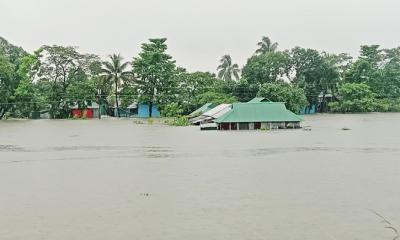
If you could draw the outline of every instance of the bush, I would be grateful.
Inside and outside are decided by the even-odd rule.
[[[181,115],[182,113],[182,109],[179,104],[175,103],[171,103],[164,106],[161,111],[161,115],[164,117],[176,117]]]
[[[257,96],[266,98],[271,101],[276,102],[284,102],[287,109],[295,113],[299,113],[300,109],[308,104],[307,99],[305,95],[304,90],[285,82],[282,81],[274,83],[266,83],[262,85],[258,92]]]
[[[173,126],[189,126],[190,124],[187,118],[183,116],[178,116],[180,117],[176,117],[172,120],[167,122],[168,125]]]
[[[390,108],[391,104],[391,102],[387,99],[380,99],[378,100],[379,99],[375,100],[374,105],[374,111],[381,112],[388,112]]]
[[[331,112],[342,112],[341,107],[339,102],[331,102],[327,104],[329,105],[328,106]]]
[[[344,112],[370,112],[374,111],[378,107],[383,109],[387,106],[383,104],[375,105],[375,97],[369,86],[363,83],[359,84],[355,83],[346,83],[339,87],[339,93],[341,100],[337,103],[333,103],[329,104],[331,111]]]

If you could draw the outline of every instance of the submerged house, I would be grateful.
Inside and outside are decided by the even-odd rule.
[[[70,107],[71,111],[71,114],[73,118],[86,118],[90,119],[94,118],[98,118],[100,113],[100,109],[98,104],[94,102],[91,102],[91,104],[87,104],[84,108],[80,108],[78,103]]]
[[[50,114],[50,110],[42,110],[40,111],[32,111],[30,114],[30,118],[33,119],[49,119],[51,118]]]
[[[119,108],[120,113],[120,117],[130,117],[149,118],[150,116],[149,105],[144,103],[139,103],[141,104],[136,103],[132,103],[125,109]],[[157,118],[161,117],[161,115],[158,106],[155,104],[153,104],[152,109],[152,117]],[[114,107],[114,116],[118,115],[116,107]]]
[[[149,104],[144,103],[140,103],[139,105],[138,103],[138,117],[141,118],[148,118],[150,117]],[[157,118],[161,117],[160,111],[159,110],[158,105],[154,104],[152,106],[152,113],[151,117],[153,117]]]
[[[210,123],[222,116],[226,113],[231,110],[231,104],[221,104],[207,111],[200,115],[200,116],[189,119],[189,121],[191,124],[198,125],[206,123]]]
[[[196,117],[210,110],[216,106],[212,103],[207,103],[205,104],[196,110],[189,114],[189,117]]]
[[[300,122],[303,120],[299,116],[288,110],[286,108],[284,103],[268,102],[251,102],[247,103],[234,103],[231,109],[222,116],[215,120],[218,130],[253,130],[262,129],[295,128],[300,128]]]

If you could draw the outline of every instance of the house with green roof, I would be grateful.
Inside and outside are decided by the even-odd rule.
[[[286,108],[284,103],[272,102],[249,102],[247,103],[234,103],[229,111],[222,116],[215,120],[219,130],[246,130],[269,129],[300,128],[302,119],[302,118],[287,109]]]

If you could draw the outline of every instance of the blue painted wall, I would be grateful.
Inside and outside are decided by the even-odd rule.
[[[138,109],[138,117],[143,118],[148,118],[149,116],[149,105],[147,104],[139,104]],[[158,106],[154,104],[153,103],[152,110],[152,117],[160,117],[161,115],[158,109]]]

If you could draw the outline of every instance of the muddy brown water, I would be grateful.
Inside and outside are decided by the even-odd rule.
[[[327,115],[307,116],[304,125],[309,127],[312,131],[298,130],[268,131],[202,132],[196,127],[175,127],[135,124],[130,120],[104,120],[78,121],[66,120],[0,121],[0,239],[59,240],[83,239],[87,240],[164,239],[224,239],[228,240],[255,239],[393,239],[393,234],[367,209],[373,209],[384,215],[395,225],[400,226],[400,114],[363,114],[359,115]]]

